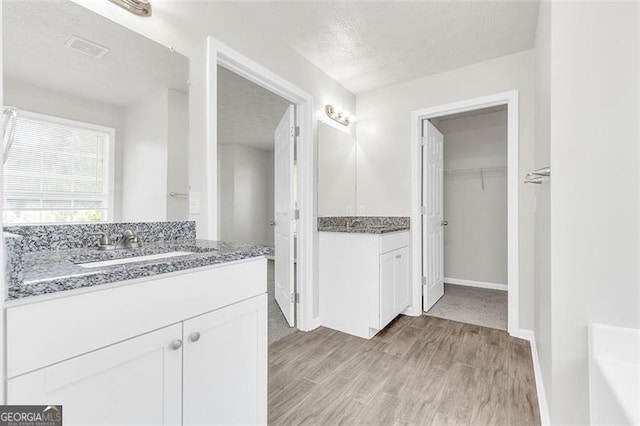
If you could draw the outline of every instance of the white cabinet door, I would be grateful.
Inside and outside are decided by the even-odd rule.
[[[407,246],[393,252],[394,258],[394,277],[395,299],[395,312],[398,314],[406,309],[409,305],[410,296],[409,273],[409,250]]]
[[[185,341],[184,352],[183,385],[183,420],[185,425],[252,424],[266,424],[267,418],[267,296],[264,294],[194,318],[183,323]]]
[[[404,247],[380,255],[380,273],[379,292],[380,318],[379,329],[383,328],[390,322],[409,305],[409,270],[408,247]]]
[[[378,329],[384,328],[390,321],[394,319],[397,314],[396,310],[395,293],[395,257],[396,251],[392,251],[387,253],[380,255],[380,259],[379,302],[379,315],[380,321]]]
[[[181,381],[182,359],[181,341],[182,331],[180,323],[72,359],[7,380],[7,404],[22,404],[63,405],[63,420],[65,425],[152,425],[179,425],[181,421]]]

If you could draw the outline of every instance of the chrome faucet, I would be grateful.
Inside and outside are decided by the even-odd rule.
[[[89,234],[92,236],[100,237],[97,243],[96,248],[99,250],[113,250],[121,248],[137,248],[141,246],[141,243],[139,239],[139,235],[142,231],[137,230],[133,231],[129,229],[127,229],[120,238],[114,245],[109,236],[106,232],[100,232]]]
[[[356,226],[361,224],[359,220],[355,219],[354,219],[350,221],[348,220],[346,224],[346,228],[349,229],[356,227]]]
[[[98,233],[94,233],[88,234],[91,236],[100,237],[97,242],[96,248],[99,250],[110,250],[114,249],[114,245],[113,245],[109,236],[106,232],[96,232]]]
[[[140,247],[140,242],[138,236],[141,231],[137,230],[133,231],[128,229],[124,231],[122,236],[119,240],[115,245],[114,249],[123,248],[136,248]]]

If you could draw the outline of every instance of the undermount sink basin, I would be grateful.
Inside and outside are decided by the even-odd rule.
[[[194,254],[194,252],[182,251],[174,251],[170,252],[155,254],[115,259],[77,264],[77,266],[85,268],[92,268],[125,264],[146,261],[153,260],[157,260],[166,258],[190,255]]]

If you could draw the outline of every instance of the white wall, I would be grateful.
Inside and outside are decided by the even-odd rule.
[[[175,198],[167,196],[170,191],[181,193],[188,193],[188,155],[186,141],[188,137],[188,98],[186,94],[169,89],[161,89],[124,108],[124,137],[121,144],[121,161],[117,164],[121,170],[121,179],[122,192],[120,221],[145,221],[186,220],[188,216],[188,203],[186,198]]]
[[[533,167],[534,137],[534,90],[535,52],[530,50],[393,86],[357,95],[358,125],[357,129],[358,151],[357,171],[358,205],[365,205],[366,214],[410,216],[411,193],[410,166],[411,138],[410,115],[411,111],[512,90],[519,90],[520,114],[520,143],[519,150],[520,156],[519,175],[524,176],[525,171]],[[520,184],[519,220],[520,224],[520,253],[519,300],[520,328],[533,329],[533,215],[534,193],[528,185]]]
[[[487,169],[486,173],[444,174],[444,219],[449,223],[444,232],[444,277],[500,284],[507,284],[507,115],[505,110],[458,118],[435,120],[435,125],[444,136],[444,170],[461,171],[479,169]],[[504,171],[490,171],[496,168],[504,168]],[[482,184],[484,178],[484,190]]]
[[[221,168],[220,178],[221,206],[220,212],[221,216],[220,234],[222,240],[229,241],[273,245],[274,240],[273,229],[269,224],[273,217],[274,190],[273,186],[274,166],[273,151],[266,151],[246,146],[234,144],[235,145],[220,145],[218,152]]]
[[[169,116],[168,109],[168,89],[163,89],[148,96],[125,108],[125,137],[122,147],[122,185],[124,189],[122,193],[122,219],[128,221],[159,221],[166,220],[167,208],[167,179],[168,127],[167,120]]]
[[[189,136],[188,111],[188,95],[174,90],[168,90],[168,118],[167,123],[168,127],[167,178],[167,191],[183,194],[188,193],[189,188],[188,177],[188,140]],[[188,202],[188,198],[182,197],[169,197],[167,200],[167,220],[187,220],[189,208]]]
[[[639,6],[637,2],[615,3],[553,2],[551,6],[550,155],[552,171],[551,202],[551,297],[552,343],[551,416],[553,423],[588,423],[587,326],[590,321],[613,325],[640,328],[639,247],[638,216],[639,212],[638,109]]]
[[[115,160],[114,217],[115,221],[121,219],[122,179],[122,169],[121,165],[124,128],[123,110],[116,106],[76,97],[54,91],[14,79],[4,78],[5,88],[4,105],[14,106],[24,110],[67,119],[114,128],[115,132]]]
[[[341,216],[354,215],[356,211],[356,142],[355,137],[347,132],[335,128],[324,123],[318,123],[318,149],[317,153],[318,171],[318,216]]]
[[[551,333],[551,257],[550,240],[551,236],[550,217],[550,188],[553,182],[549,181],[534,187],[536,199],[535,208],[535,251],[534,256],[535,262],[534,281],[535,285],[534,298],[535,303],[534,322],[534,331],[538,355],[547,402],[551,399],[552,392],[551,379]],[[550,166],[550,120],[551,36],[551,6],[549,2],[540,2],[539,12],[536,36],[536,77],[535,160],[534,169]]]

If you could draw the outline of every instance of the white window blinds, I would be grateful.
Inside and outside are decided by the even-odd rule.
[[[27,112],[21,110],[16,123],[15,139],[4,168],[4,223],[41,223],[92,222],[110,220],[112,186],[109,181],[111,146],[114,136],[113,129]]]

